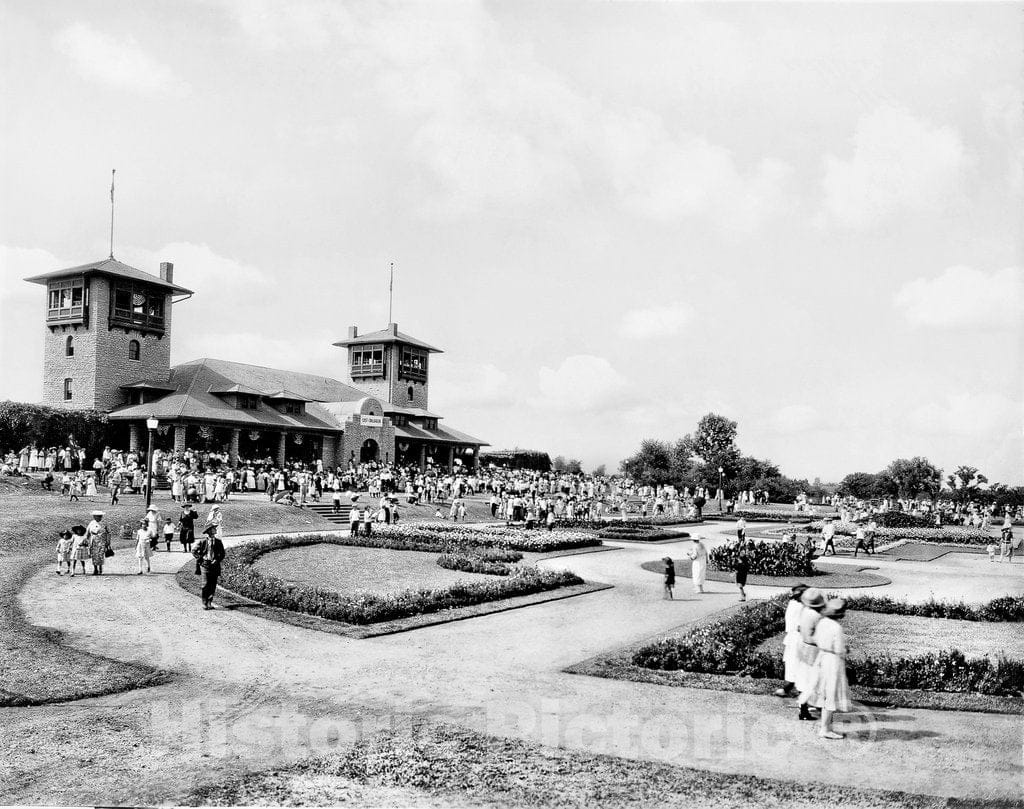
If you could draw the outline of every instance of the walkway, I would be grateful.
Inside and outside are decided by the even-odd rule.
[[[113,559],[112,575],[73,580],[41,571],[27,585],[21,602],[32,623],[67,630],[69,644],[117,659],[142,661],[186,674],[185,683],[90,702],[101,705],[147,705],[150,743],[186,762],[200,756],[227,756],[238,766],[271,767],[306,753],[351,740],[358,733],[418,715],[547,744],[728,772],[966,797],[1018,797],[1021,793],[1021,717],[905,709],[850,717],[850,738],[836,743],[818,740],[813,724],[797,722],[792,704],[772,697],[619,682],[562,673],[561,668],[597,654],[673,628],[735,603],[735,586],[711,581],[704,596],[693,596],[682,580],[676,602],[661,601],[660,577],[640,569],[640,563],[667,555],[681,557],[690,544],[684,539],[677,544],[650,546],[633,544],[616,551],[543,561],[545,567],[567,566],[587,579],[615,584],[612,590],[372,640],[353,640],[221,610],[209,612],[176,585],[173,574],[186,560],[181,552],[154,556],[155,576],[131,576],[134,559],[121,553]],[[929,592],[978,600],[1021,589],[1024,567],[998,569],[985,558],[944,559],[925,564],[871,560],[894,584],[864,592],[926,598]],[[713,544],[731,532],[731,525],[704,527]],[[139,773],[138,794],[146,795],[146,778],[167,780],[165,772]],[[775,587],[747,589],[754,599],[779,592]]]

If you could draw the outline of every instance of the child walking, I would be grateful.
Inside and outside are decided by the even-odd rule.
[[[68,573],[72,573],[72,539],[73,535],[70,530],[65,530],[59,534],[59,539],[56,547],[57,561],[57,575],[62,575],[61,571],[62,565],[66,564]]]
[[[664,557],[663,562],[665,563],[664,572],[664,591],[663,600],[673,600],[673,590],[675,583],[675,572],[673,560],[668,557]]]

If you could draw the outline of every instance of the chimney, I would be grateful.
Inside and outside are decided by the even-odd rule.
[[[353,339],[358,337],[358,331],[357,326],[349,326],[348,329],[348,339]]]
[[[388,323],[388,330],[392,336],[397,336],[398,332],[398,323]]]
[[[164,281],[168,283],[173,283],[173,271],[174,267],[172,262],[161,262],[160,265],[159,277]]]

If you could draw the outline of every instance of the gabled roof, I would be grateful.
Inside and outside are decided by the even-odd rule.
[[[433,353],[443,353],[442,350],[399,331],[396,324],[389,324],[388,328],[365,334],[346,338],[333,343],[333,345],[342,347],[367,344],[384,343],[400,343],[420,348]]]
[[[315,402],[355,401],[366,397],[366,393],[337,380],[317,375],[209,358],[203,358],[172,368],[172,374],[191,365],[204,365],[212,377],[225,380],[224,385],[243,385],[255,390],[261,396],[284,398],[293,398],[300,401]],[[291,394],[286,397],[278,397],[279,392]]]
[[[173,294],[192,294],[191,290],[166,281],[156,276],[125,264],[112,258],[108,258],[77,266],[53,271],[23,279],[26,281],[39,284],[45,284],[51,280],[73,275],[80,275],[97,274],[139,281],[164,289]]]

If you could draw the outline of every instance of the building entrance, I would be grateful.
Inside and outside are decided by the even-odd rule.
[[[368,463],[377,461],[379,456],[379,444],[373,439],[368,439],[363,442],[360,451],[360,463]]]

